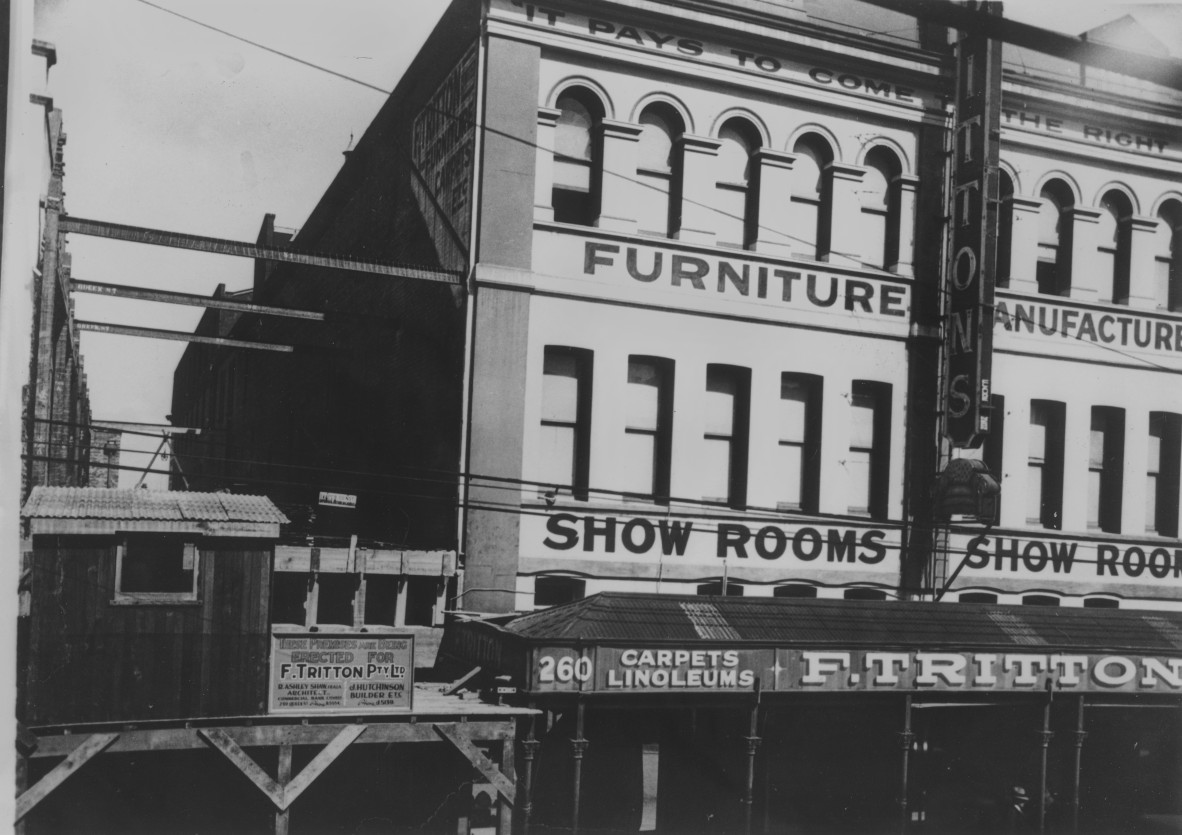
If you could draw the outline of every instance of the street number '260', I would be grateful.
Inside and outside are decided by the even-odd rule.
[[[567,683],[573,680],[581,682],[589,681],[593,673],[593,665],[590,657],[584,656],[577,658],[570,656],[563,656],[557,659],[552,656],[546,655],[539,658],[539,683],[551,683],[556,682]]]

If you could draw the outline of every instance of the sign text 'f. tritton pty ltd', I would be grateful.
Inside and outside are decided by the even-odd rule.
[[[578,651],[568,647],[540,648],[535,655],[530,688],[538,691],[651,693],[750,691],[758,678],[762,689],[770,691],[951,692],[1041,692],[1050,687],[1059,692],[1130,693],[1182,693],[1182,658],[1126,654],[974,651],[950,651],[765,648],[745,649],[703,643],[694,647],[598,646]]]

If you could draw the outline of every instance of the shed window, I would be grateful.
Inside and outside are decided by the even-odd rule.
[[[177,603],[197,600],[198,558],[196,543],[178,536],[162,535],[127,536],[117,547],[115,603]]]

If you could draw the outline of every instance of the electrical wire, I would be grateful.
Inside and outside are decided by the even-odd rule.
[[[208,29],[233,39],[300,64],[386,95],[390,95],[392,91],[387,90],[378,86],[330,69],[294,55],[279,50],[185,15],[147,0],[137,0],[137,2],[204,28]]]

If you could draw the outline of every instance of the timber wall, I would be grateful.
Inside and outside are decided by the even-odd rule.
[[[114,605],[116,537],[39,536],[35,538],[27,650],[20,666],[26,682],[19,710],[21,720],[30,725],[42,725],[262,714],[266,703],[271,551],[255,544],[228,540],[199,543],[199,590],[197,603]]]

